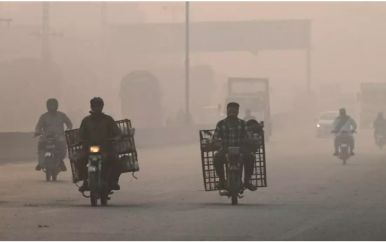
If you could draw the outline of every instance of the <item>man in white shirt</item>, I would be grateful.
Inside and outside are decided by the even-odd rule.
[[[339,110],[340,116],[336,118],[333,124],[333,128],[332,133],[336,133],[335,137],[334,144],[335,151],[334,156],[338,156],[339,143],[339,139],[342,131],[346,131],[349,135],[350,139],[350,155],[354,156],[355,155],[353,151],[355,146],[355,142],[352,134],[356,132],[357,126],[355,120],[346,114],[346,110],[343,108]]]

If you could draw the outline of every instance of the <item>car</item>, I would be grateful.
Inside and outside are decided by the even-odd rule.
[[[326,111],[321,113],[317,121],[316,127],[317,129],[317,138],[319,138],[327,135],[331,135],[332,127],[334,120],[339,116],[339,112],[337,111]]]

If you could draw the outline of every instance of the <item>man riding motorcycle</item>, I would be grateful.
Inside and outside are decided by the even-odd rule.
[[[57,137],[58,147],[61,155],[60,160],[61,171],[66,171],[67,169],[64,163],[64,159],[66,156],[66,143],[64,135],[64,123],[68,129],[72,129],[72,123],[70,119],[63,113],[58,111],[59,104],[57,100],[52,98],[47,101],[47,108],[48,112],[45,113],[40,117],[35,129],[35,136],[39,135],[43,133],[46,135],[54,135],[61,134]],[[36,170],[40,171],[44,163],[44,157],[45,141],[44,137],[40,137],[38,145],[38,165],[36,166]]]
[[[382,112],[380,112],[377,117],[373,123],[374,133],[374,138],[376,141],[377,143],[377,134],[385,135],[386,131],[386,119],[384,117]]]
[[[91,108],[90,115],[83,119],[79,131],[79,136],[82,141],[83,149],[78,161],[78,169],[80,177],[83,181],[83,185],[79,189],[80,193],[89,190],[88,183],[88,172],[87,168],[88,158],[88,150],[89,144],[106,144],[105,148],[106,158],[108,162],[110,162],[112,170],[109,179],[109,188],[112,190],[120,190],[120,187],[118,183],[121,172],[120,171],[120,163],[118,154],[111,142],[106,143],[108,139],[120,140],[122,137],[121,131],[112,117],[102,113],[104,102],[101,98],[93,98],[90,102]],[[133,129],[129,132],[133,135],[134,133]]]
[[[245,121],[238,118],[239,108],[239,104],[232,102],[227,105],[227,118],[222,120],[217,123],[213,139],[214,142],[221,140],[222,144],[222,149],[215,154],[214,159],[214,164],[217,175],[219,178],[219,184],[217,184],[217,189],[225,189],[225,183],[224,164],[226,159],[227,147],[240,147],[244,141],[250,141],[254,142],[253,136],[253,132],[250,130]],[[244,181],[244,187],[252,191],[256,191],[257,187],[253,185],[250,181],[252,174],[253,174],[254,158],[251,152],[245,147],[241,147],[240,150],[243,157],[244,164],[245,168]]]
[[[334,146],[335,151],[334,156],[338,156],[339,154],[338,150],[339,146],[340,132],[344,131],[348,131],[346,132],[349,133],[350,141],[350,155],[353,156],[355,155],[353,151],[354,151],[355,146],[355,142],[354,138],[352,134],[356,132],[357,126],[355,120],[346,114],[346,110],[343,108],[339,110],[340,116],[338,116],[335,120],[333,124],[333,129],[332,133],[335,133]]]

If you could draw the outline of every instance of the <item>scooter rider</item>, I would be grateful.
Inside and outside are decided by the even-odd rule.
[[[68,129],[72,129],[72,124],[71,120],[67,116],[67,115],[63,113],[58,111],[59,102],[53,98],[47,101],[47,108],[48,112],[45,113],[40,117],[35,129],[35,135],[38,135],[42,133],[46,135],[53,135],[62,134],[57,137],[58,147],[61,155],[60,160],[61,171],[66,171],[67,169],[64,163],[64,159],[66,156],[66,143],[64,135],[64,123]],[[41,170],[44,163],[44,146],[45,142],[44,137],[40,137],[38,145],[38,149],[39,161],[37,167],[36,165],[36,170]]]
[[[335,133],[334,146],[335,151],[334,156],[338,155],[339,144],[340,132],[343,131],[347,131],[349,135],[350,139],[350,155],[353,156],[355,155],[353,151],[354,151],[355,146],[355,142],[354,138],[352,134],[356,132],[357,126],[355,120],[346,114],[346,110],[342,107],[339,111],[340,115],[336,118],[333,124],[333,129],[332,133]]]

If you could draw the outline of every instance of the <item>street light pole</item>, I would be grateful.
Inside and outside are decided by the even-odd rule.
[[[186,16],[186,30],[185,37],[186,43],[185,48],[186,46],[185,55],[186,55],[185,60],[185,99],[185,103],[186,121],[189,122],[190,120],[190,109],[189,100],[190,102],[189,93],[189,67],[189,2],[188,0],[185,4]]]
[[[42,22],[42,31],[41,50],[41,57],[44,63],[46,64],[50,62],[51,58],[50,39],[50,2],[43,2]]]

